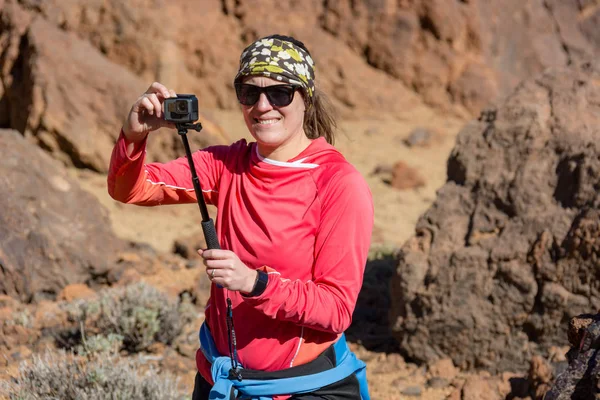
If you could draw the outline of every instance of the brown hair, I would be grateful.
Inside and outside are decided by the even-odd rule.
[[[335,141],[335,132],[337,128],[337,124],[334,111],[332,106],[325,94],[318,89],[316,89],[312,99],[312,103],[307,105],[307,108],[305,112],[303,125],[306,136],[311,139],[315,139],[319,137],[324,137],[329,144],[333,145]]]
[[[324,137],[328,143],[333,145],[335,140],[335,132],[337,128],[336,116],[332,106],[326,95],[316,87],[313,97],[309,99],[306,93],[302,93],[304,97],[307,108],[305,112],[303,125],[306,136],[311,139],[315,139],[319,137]],[[276,34],[265,37],[265,39],[277,39],[290,42],[303,49],[310,55],[310,53],[304,44],[300,41],[290,36],[285,36]]]

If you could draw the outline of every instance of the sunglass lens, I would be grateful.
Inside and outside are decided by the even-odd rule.
[[[292,102],[295,91],[293,87],[285,86],[277,85],[279,86],[272,86],[268,87],[266,91],[268,99],[272,105],[279,107],[287,106]]]
[[[254,104],[258,101],[260,94],[260,90],[257,86],[249,85],[241,84],[243,85],[236,85],[236,93],[238,100],[241,104],[249,106]]]
[[[288,106],[292,102],[295,91],[295,86],[279,85],[264,87],[259,87],[254,85],[244,84],[236,84],[235,87],[237,98],[240,103],[247,106],[252,106],[258,101],[262,92],[266,94],[268,100],[273,106],[282,107]]]

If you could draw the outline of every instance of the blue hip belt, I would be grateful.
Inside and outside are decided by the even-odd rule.
[[[210,393],[209,399],[226,399],[232,395],[257,400],[267,400],[276,395],[289,395],[313,392],[323,387],[340,381],[355,373],[360,386],[360,393],[362,400],[370,400],[366,377],[366,365],[353,354],[348,347],[343,333],[338,341],[333,344],[336,360],[335,366],[330,369],[312,374],[274,379],[236,379],[237,374],[230,374],[231,368],[231,359],[218,353],[211,334],[205,323],[201,327],[199,334],[201,349],[205,357],[211,364],[211,373],[214,385]],[[242,368],[239,373],[243,376],[244,371]]]

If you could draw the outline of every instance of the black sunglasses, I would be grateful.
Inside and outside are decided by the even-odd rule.
[[[250,106],[254,105],[259,99],[261,93],[265,93],[267,98],[271,105],[278,107],[284,107],[289,105],[293,100],[295,91],[301,88],[300,86],[294,85],[275,85],[263,87],[241,83],[235,83],[235,88],[238,101],[243,105]]]

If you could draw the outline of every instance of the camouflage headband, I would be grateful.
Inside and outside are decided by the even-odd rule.
[[[315,91],[314,83],[314,63],[308,52],[288,41],[272,38],[267,39],[259,39],[246,48],[241,54],[239,71],[235,77],[234,82],[241,82],[244,76],[249,76],[256,75],[269,77],[289,84],[301,86],[311,100]]]

